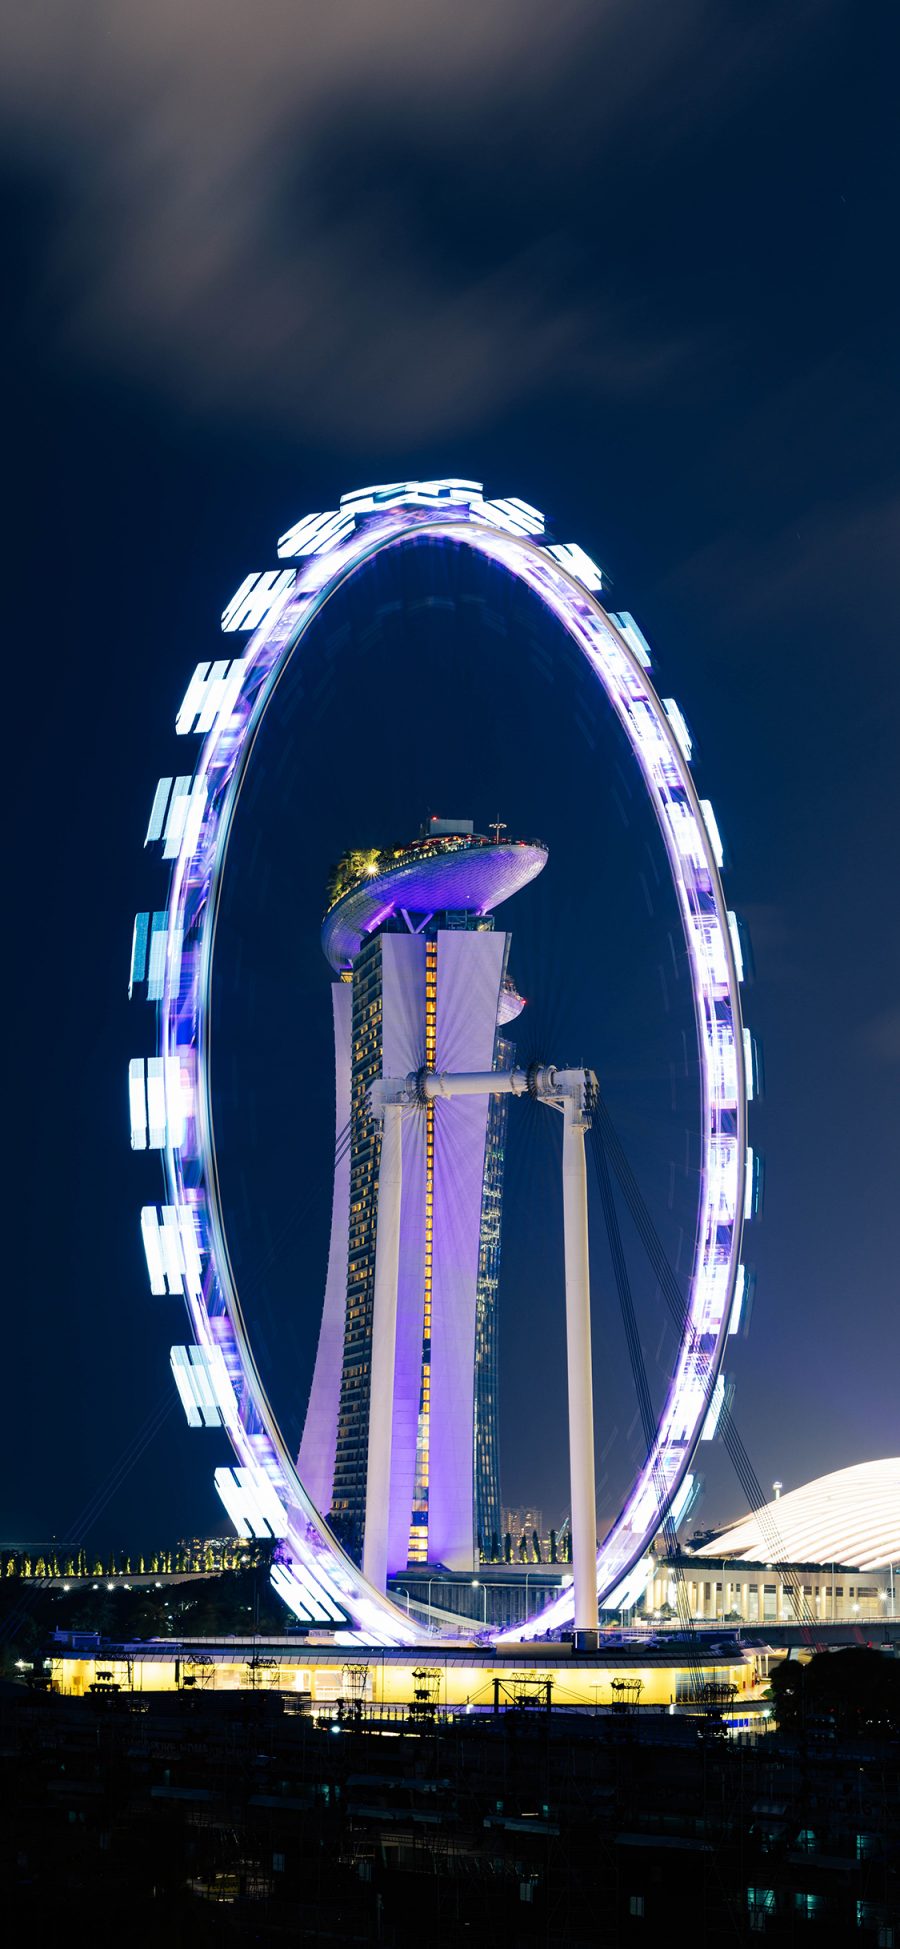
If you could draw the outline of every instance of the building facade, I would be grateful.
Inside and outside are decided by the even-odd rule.
[[[336,1078],[336,1141],[331,1243],[320,1339],[299,1460],[302,1478],[349,1552],[360,1558],[364,1540],[380,1137],[368,1105],[372,1085],[380,1076],[404,1077],[421,1069],[480,1070],[508,1066],[512,1048],[500,1032],[523,1006],[507,974],[510,936],[495,925],[495,908],[543,869],[547,850],[530,842],[489,842],[463,821],[433,821],[419,840],[386,852],[349,854],[338,869],[323,927],[323,949],[337,978],[332,989]],[[506,1100],[479,1096],[423,1104],[403,1118],[403,1180],[389,1520],[389,1570],[432,1561],[462,1570],[478,1562],[479,1540],[499,1523],[497,1319]]]
[[[703,1624],[852,1624],[870,1621],[892,1621],[896,1613],[896,1590],[888,1568],[877,1573],[839,1564],[801,1563],[789,1565],[726,1559],[715,1562],[688,1555],[654,1564],[642,1609],[652,1619],[665,1618],[677,1623],[684,1605],[691,1620]]]
[[[494,1539],[502,1540],[499,1457],[499,1381],[498,1300],[504,1166],[509,1099],[505,1096],[488,1098],[476,1303],[475,1334],[474,1470],[476,1540],[480,1557],[490,1556]],[[513,1066],[514,1044],[497,1032],[494,1067],[507,1068]]]
[[[643,1608],[652,1616],[667,1616],[686,1607],[691,1617],[703,1623],[725,1622],[754,1624],[862,1624],[868,1621],[896,1622],[900,1582],[900,1456],[857,1463],[782,1493],[782,1484],[775,1485],[775,1498],[725,1528],[696,1536],[681,1558],[653,1561]]]

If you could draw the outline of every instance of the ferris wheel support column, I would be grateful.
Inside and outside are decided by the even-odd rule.
[[[571,1523],[574,1581],[574,1623],[576,1632],[596,1633],[598,1627],[596,1497],[592,1370],[587,1185],[585,1146],[586,1116],[583,1088],[563,1096],[564,1127],[562,1152]]]
[[[394,1401],[402,1183],[402,1155],[401,1102],[384,1100],[382,1110],[382,1138],[379,1171],[370,1380],[370,1400],[365,1524],[362,1567],[364,1576],[380,1590],[386,1590]]]

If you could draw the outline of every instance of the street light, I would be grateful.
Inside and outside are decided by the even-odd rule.
[[[483,1621],[486,1626],[487,1620],[487,1589],[486,1585],[482,1586],[478,1578],[472,1578],[472,1589],[482,1588],[483,1596]]]

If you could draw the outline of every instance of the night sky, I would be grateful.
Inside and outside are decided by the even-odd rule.
[[[633,609],[695,736],[695,771],[726,838],[726,892],[749,928],[755,972],[744,999],[766,1070],[752,1135],[765,1161],[765,1210],[746,1241],[757,1284],[748,1338],[732,1342],[736,1421],[764,1485],[897,1452],[900,961],[896,865],[900,480],[897,9],[889,4],[490,0],[475,7],[160,4],[137,11],[98,1],[10,13],[0,97],[5,264],[7,949],[7,1225],[2,1540],[69,1535],[136,1546],[223,1527],[211,1473],[225,1451],[185,1428],[167,1366],[185,1317],[148,1293],[137,1213],[161,1194],[155,1164],[127,1147],[126,1061],[151,1047],[149,1018],[126,994],[133,911],[161,903],[162,871],[141,849],[155,779],[178,768],[173,719],[195,662],[221,654],[218,615],[247,571],[274,565],[274,540],[293,521],[365,482],[460,473],[533,502],[604,565],[612,607]],[[672,918],[626,758],[555,631],[496,578],[449,551],[416,552],[335,612],[267,733],[225,904],[215,1080],[234,1251],[286,1429],[300,1424],[324,1271],[332,1110],[327,1073],[328,973],[317,944],[325,871],[343,847],[412,833],[429,809],[507,822],[550,843],[547,873],[509,908],[514,972],[531,1001],[518,1036],[521,1052],[597,1063],[615,1120],[674,1257],[690,1179],[691,1066],[671,1085],[685,1017],[684,981],[659,982]],[[565,1503],[553,1137],[532,1113],[511,1138],[502,1317],[504,1495]],[[598,1245],[594,1330],[610,1348],[599,1409],[601,1503],[607,1510],[638,1438],[607,1270]],[[704,1524],[744,1513],[724,1450],[706,1446]],[[635,1264],[650,1380],[666,1358],[658,1310]]]

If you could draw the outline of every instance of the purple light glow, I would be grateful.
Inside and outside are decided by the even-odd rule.
[[[715,824],[698,801],[684,748],[633,644],[627,618],[614,625],[576,573],[580,550],[555,558],[541,540],[543,517],[520,501],[483,502],[470,482],[456,499],[410,482],[407,494],[393,488],[387,509],[366,489],[364,506],[296,525],[316,554],[302,556],[289,584],[274,574],[252,582],[273,597],[241,663],[241,683],[212,723],[198,711],[194,728],[206,734],[192,781],[177,781],[185,807],[162,828],[165,804],[155,805],[148,839],[161,837],[172,864],[168,906],[168,948],[157,1045],[164,1076],[190,1079],[189,1113],[168,1104],[163,1154],[168,1204],[177,1214],[189,1212],[203,1277],[184,1283],[196,1345],[220,1351],[238,1406],[229,1431],[239,1466],[270,1486],[285,1517],[277,1586],[307,1612],[318,1591],[322,1620],[334,1622],[335,1609],[372,1644],[414,1643],[425,1635],[383,1594],[372,1588],[337,1543],[304,1488],[270,1407],[252,1352],[230,1263],[218,1190],[210,1081],[210,1000],[216,917],[230,829],[260,722],[276,685],[314,617],[356,570],[380,551],[421,535],[471,546],[526,583],[581,648],[625,732],[641,771],[665,844],[689,953],[700,1055],[703,1155],[697,1240],[689,1287],[688,1321],[652,1449],[626,1504],[598,1551],[600,1603],[618,1587],[658,1532],[662,1516],[686,1481],[723,1360],[738,1278],[747,1166],[745,1057],[733,939],[717,865]],[[572,1618],[570,1590],[509,1637],[533,1637]]]

